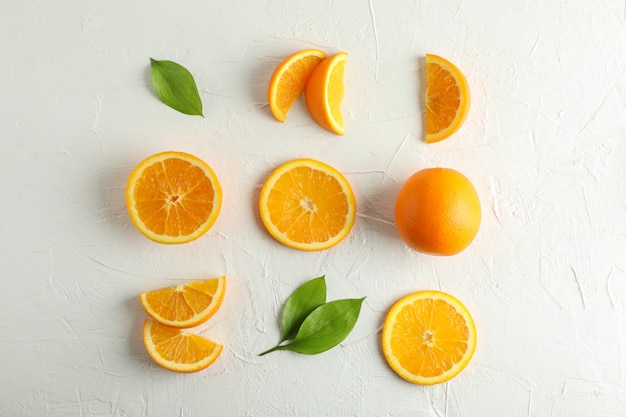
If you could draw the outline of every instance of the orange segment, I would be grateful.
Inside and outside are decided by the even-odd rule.
[[[160,289],[140,294],[140,301],[147,314],[159,323],[176,328],[190,328],[205,322],[218,310],[222,303],[224,297],[226,285],[226,277],[222,277],[194,281],[179,285]]]
[[[273,115],[278,121],[283,122],[286,120],[287,113],[297,98],[301,95],[305,88],[306,83],[313,69],[326,57],[326,53],[322,51],[314,49],[309,49],[295,53],[288,57],[279,64],[274,71],[270,80],[268,92],[269,105]]]
[[[169,151],[150,156],[139,164],[132,172],[128,180],[126,190],[126,203],[131,220],[140,232],[156,242],[170,244],[185,243],[196,239],[208,231],[216,221],[220,211],[222,198],[222,191],[215,173],[205,162],[192,155],[180,152]]]
[[[426,113],[426,143],[432,143],[446,139],[458,130],[466,118],[470,104],[470,91],[465,76],[456,66],[445,59],[436,55],[426,54],[427,74],[427,90],[425,95]]]
[[[143,329],[143,341],[146,349],[151,358],[158,364],[166,369],[178,372],[196,372],[205,369],[217,359],[222,352],[223,346],[205,338],[160,324],[151,320],[145,319]]]
[[[345,65],[347,58],[347,53],[342,52],[323,60],[312,72],[306,85],[305,97],[308,109],[311,115],[316,122],[323,127],[328,130],[339,135],[344,135],[344,123],[342,114],[340,109],[344,96],[344,75]]]
[[[326,249],[337,244],[347,236],[353,226],[356,214],[356,201],[350,185],[341,173],[327,164],[310,159],[298,159],[286,163],[275,170],[266,181],[261,191],[259,205],[261,218],[269,233],[280,242],[292,248],[309,251]]]
[[[423,385],[430,385],[444,382],[456,376],[469,362],[474,352],[476,344],[476,331],[472,317],[463,304],[451,295],[437,291],[421,291],[406,296],[393,305],[387,316],[383,327],[382,340],[383,353],[390,366],[399,376],[412,383]]]

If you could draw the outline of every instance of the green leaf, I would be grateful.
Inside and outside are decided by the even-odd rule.
[[[329,302],[318,307],[310,314],[306,318],[302,324],[297,334],[290,344],[280,345],[260,354],[262,355],[279,350],[289,350],[304,354],[317,354],[333,348],[347,337],[355,325],[361,310],[362,303],[365,298],[359,299],[346,299]]]
[[[326,288],[325,277],[321,276],[305,283],[295,290],[285,303],[281,316],[281,321],[282,337],[279,343],[295,337],[302,323],[305,319],[313,310],[326,302]]]
[[[154,91],[161,101],[170,107],[182,113],[190,115],[198,115],[203,116],[202,109],[202,103],[193,77],[187,69],[180,65],[174,62],[165,60],[158,61],[151,58],[151,74]]]

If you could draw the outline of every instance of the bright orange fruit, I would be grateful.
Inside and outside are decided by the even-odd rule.
[[[205,369],[217,359],[222,352],[223,346],[200,336],[177,329],[146,319],[143,328],[143,342],[148,353],[155,362],[166,369],[178,372],[196,372]]]
[[[305,97],[308,110],[315,121],[324,128],[336,134],[340,135],[344,135],[344,122],[340,107],[344,97],[344,77],[345,65],[347,58],[347,53],[342,52],[325,59],[315,67],[306,84]]]
[[[341,173],[327,164],[311,159],[296,159],[280,166],[269,176],[262,188],[259,200],[259,208],[262,221],[271,235],[284,245],[297,249],[310,251],[327,249],[337,244],[347,236],[353,226],[356,214],[356,201],[349,183]]]
[[[218,179],[210,166],[196,156],[181,152],[168,151],[150,156],[139,164],[131,173],[126,186],[126,203],[131,220],[140,232],[156,242],[171,244],[185,243],[196,239],[208,231],[216,221],[221,208],[222,192]]]
[[[427,88],[425,96],[426,114],[426,143],[432,143],[446,139],[458,130],[466,118],[470,105],[470,91],[465,76],[456,66],[447,60],[437,55],[426,54],[427,74]]]
[[[270,79],[268,93],[269,105],[273,115],[278,121],[283,122],[286,120],[287,113],[292,106],[295,100],[303,93],[308,79],[314,68],[326,57],[326,53],[322,51],[314,49],[308,49],[294,53],[281,62],[274,71]]]
[[[472,242],[478,232],[481,221],[481,208],[478,195],[472,183],[462,174],[455,170],[447,168],[430,168],[419,171],[411,176],[401,188],[396,201],[395,214],[396,226],[401,237],[410,247],[421,252],[437,255],[452,255],[460,252]]]
[[[445,382],[458,374],[469,362],[475,350],[476,344],[476,329],[471,315],[462,303],[451,295],[437,291],[421,291],[406,296],[393,305],[385,320],[382,333],[382,346],[384,355],[391,368],[400,376],[406,380],[416,384],[429,385]]]
[[[178,285],[142,293],[139,297],[142,305],[147,314],[159,323],[176,328],[188,328],[196,326],[208,320],[220,307],[224,297],[226,285],[226,277],[222,277],[193,281]]]

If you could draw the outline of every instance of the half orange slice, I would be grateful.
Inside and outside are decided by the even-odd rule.
[[[205,322],[214,315],[221,305],[224,298],[226,285],[226,277],[222,277],[193,281],[178,285],[155,290],[140,294],[140,301],[147,314],[159,323],[176,328],[188,328],[196,326]]]
[[[290,55],[277,66],[272,75],[269,84],[268,93],[269,105],[273,115],[278,121],[283,122],[286,120],[287,113],[297,98],[304,92],[307,81],[314,68],[326,57],[326,53],[322,51],[314,49],[306,49]]]
[[[146,349],[151,358],[159,365],[169,370],[188,373],[202,370],[214,363],[223,350],[223,346],[200,336],[154,322],[146,318],[143,328],[143,341]]]
[[[342,113],[340,108],[343,101],[345,92],[344,85],[344,78],[345,64],[348,56],[346,52],[342,52],[325,59],[317,65],[311,74],[306,85],[305,96],[306,102],[309,112],[313,118],[319,125],[332,132],[338,135],[344,135],[344,122]]]
[[[426,115],[426,143],[432,143],[447,139],[458,130],[465,120],[469,111],[470,103],[470,92],[465,76],[454,64],[439,56],[427,53],[426,57],[427,73],[427,90],[425,95]]]

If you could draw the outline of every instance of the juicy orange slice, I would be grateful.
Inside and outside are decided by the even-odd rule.
[[[446,139],[458,130],[466,118],[470,105],[470,91],[465,76],[455,65],[443,58],[436,55],[426,54],[427,74],[427,90],[425,95],[426,115],[426,143],[433,143]]]
[[[406,296],[393,305],[386,318],[382,334],[382,346],[384,355],[391,368],[401,377],[410,382],[422,385],[430,385],[444,382],[455,376],[469,363],[476,346],[476,331],[472,317],[463,304],[451,295],[437,291],[421,291]]]
[[[143,342],[148,353],[155,362],[166,369],[178,372],[196,372],[204,369],[213,364],[222,352],[223,346],[200,336],[166,326],[146,318],[143,328]]]
[[[327,58],[317,65],[311,74],[306,85],[305,95],[307,107],[314,120],[320,125],[326,129],[336,134],[340,135],[344,135],[344,122],[340,107],[344,97],[344,75],[345,65],[347,58],[347,53],[342,52]]]
[[[224,297],[226,285],[226,277],[222,277],[194,281],[183,284],[156,290],[140,294],[140,301],[147,314],[159,323],[176,328],[190,328],[203,323],[213,316],[221,305]]]
[[[269,176],[261,190],[259,205],[261,219],[271,235],[284,245],[297,249],[310,251],[327,249],[337,244],[347,236],[354,223],[356,212],[356,204],[353,192],[348,182],[340,172],[325,163],[310,159],[296,159],[280,166]]]
[[[150,239],[160,243],[174,244],[185,243],[196,239],[208,231],[216,221],[221,208],[222,190],[215,173],[206,163],[195,156],[181,152],[168,151],[150,156],[139,164],[131,173],[126,186],[126,203],[131,220],[138,230]]]
[[[326,53],[322,51],[314,49],[307,49],[295,53],[283,60],[276,68],[271,76],[268,91],[269,105],[273,115],[278,121],[283,122],[286,120],[287,113],[297,98],[303,93],[308,79],[314,68],[326,57]]]

